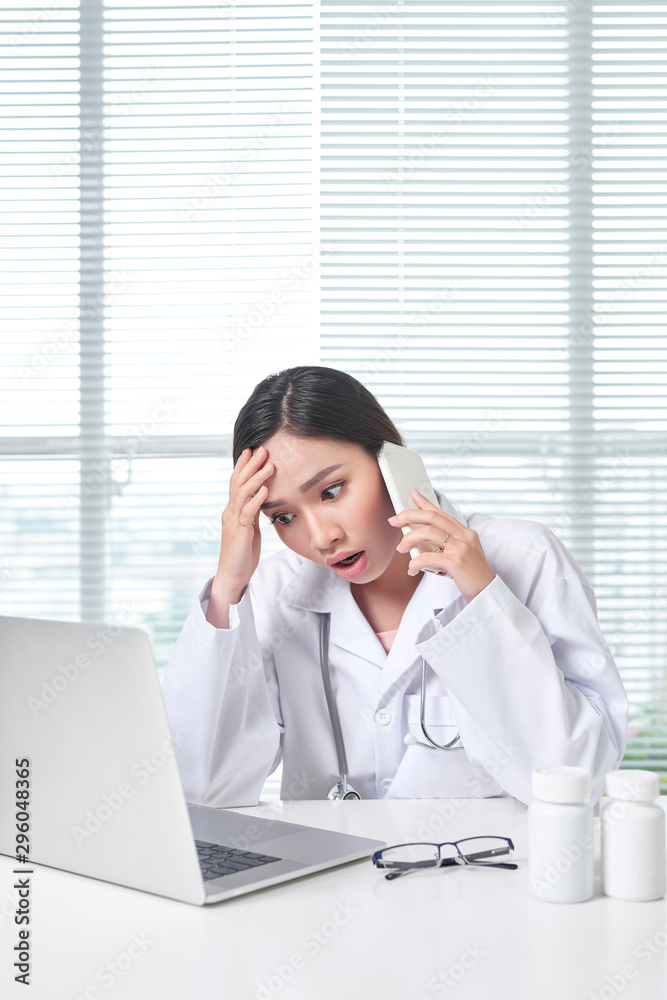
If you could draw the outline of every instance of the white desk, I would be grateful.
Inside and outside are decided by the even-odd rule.
[[[260,807],[261,814],[367,836],[395,843],[416,839],[448,840],[481,833],[513,837],[518,871],[466,869],[414,874],[390,883],[366,860],[221,904],[200,908],[37,866],[32,877],[32,986],[15,985],[11,950],[17,939],[13,916],[15,901],[11,860],[0,856],[0,996],[33,1000],[67,1000],[88,995],[87,1000],[353,1000],[378,997],[389,1000],[601,1000],[663,1000],[667,995],[666,902],[626,903],[601,897],[597,880],[596,897],[585,904],[550,905],[529,897],[526,865],[526,808],[510,799],[469,800],[457,807],[446,801],[299,802]]]

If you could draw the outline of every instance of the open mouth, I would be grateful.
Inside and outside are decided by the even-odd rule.
[[[361,555],[363,551],[358,551],[352,555],[343,559],[339,561],[334,564],[335,566],[348,567],[353,565],[357,562]]]

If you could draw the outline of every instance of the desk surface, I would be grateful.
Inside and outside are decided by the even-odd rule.
[[[609,1000],[663,1000],[667,995],[667,957],[666,902],[626,903],[601,897],[597,878],[595,899],[583,904],[548,904],[529,896],[526,860],[526,808],[510,799],[456,801],[279,802],[257,808],[262,815],[372,837],[391,843],[422,839],[448,840],[481,833],[513,837],[519,867],[517,871],[465,869],[420,873],[389,883],[368,859],[218,905],[196,907],[39,866],[32,877],[32,983],[29,990],[14,983],[12,947],[18,942],[13,916],[16,903],[11,860],[0,856],[0,995],[38,1000],[147,1000],[302,1000],[358,1000],[376,996],[390,1000]]]

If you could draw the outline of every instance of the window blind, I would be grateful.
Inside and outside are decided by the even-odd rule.
[[[667,745],[665,483],[665,250],[665,3],[567,3],[409,2],[347,4],[322,0],[321,230],[332,250],[321,268],[322,361],[349,370],[372,388],[398,423],[408,444],[423,453],[435,483],[463,508],[540,520],[552,527],[579,559],[596,590],[602,627],[614,652],[632,701],[627,764],[664,770]]]
[[[0,385],[0,591],[3,613],[129,622],[147,627],[162,667],[195,595],[217,564],[220,516],[231,470],[231,425],[253,385],[268,372],[306,361],[341,367],[363,380],[396,419],[408,443],[422,452],[435,483],[463,508],[532,518],[550,525],[574,552],[594,585],[602,624],[632,698],[631,741],[625,764],[667,770],[665,424],[665,34],[667,3],[391,0],[289,4],[139,0],[61,0],[56,7],[0,0],[0,165],[3,370]],[[279,546],[268,528],[263,552]]]
[[[593,414],[594,551],[602,623],[620,665],[632,705],[626,765],[666,770],[667,742],[667,485],[667,377],[666,301],[667,297],[667,186],[665,182],[667,67],[667,4],[635,4],[612,1],[593,5],[592,112],[593,131],[592,194],[592,279],[591,351]]]
[[[67,152],[77,141],[79,124],[78,19],[76,5],[65,0],[57,11],[47,12],[37,5],[1,4],[0,81],[2,108],[0,123],[0,326],[2,333],[2,369],[0,381],[1,474],[0,493],[0,579],[3,613],[57,615],[75,603],[79,582],[78,531],[66,502],[78,483],[79,383],[78,309],[79,305],[80,218],[78,179],[65,169]]]
[[[231,471],[231,430],[236,412],[262,374],[290,365],[318,361],[313,282],[321,252],[313,220],[313,16],[309,4],[193,4],[87,0],[45,8],[37,4],[1,3],[5,51],[0,69],[5,109],[2,145],[4,229],[2,242],[4,375],[0,403],[4,436],[2,502],[3,611],[13,613],[140,624],[148,629],[162,668],[195,595],[217,564],[220,516]],[[274,531],[267,532],[265,551],[278,546]]]

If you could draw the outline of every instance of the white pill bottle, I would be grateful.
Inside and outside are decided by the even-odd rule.
[[[569,766],[555,766],[535,769],[532,773],[532,789],[533,797],[528,810],[528,844],[529,882],[531,894],[540,899],[550,902],[573,903],[590,899],[593,894],[594,865],[593,842],[593,812],[590,797],[590,773],[585,769]]]
[[[666,862],[665,813],[655,801],[659,794],[659,776],[654,772],[628,769],[609,772],[606,777],[606,794],[601,810],[601,880],[603,893],[608,896],[627,901],[645,901],[658,899],[665,895]]]

